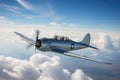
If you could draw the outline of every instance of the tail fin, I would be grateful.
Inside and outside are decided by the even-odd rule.
[[[93,48],[99,50],[99,49],[90,45],[90,37],[91,39],[90,34],[91,33],[87,33],[83,40],[80,42],[80,44],[85,46],[88,47]]]
[[[90,33],[87,33],[83,40],[80,42],[87,45],[91,44],[90,43]]]

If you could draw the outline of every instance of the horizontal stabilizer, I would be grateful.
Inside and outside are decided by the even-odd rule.
[[[85,44],[81,43],[80,44],[85,46],[88,47],[99,50],[99,49],[90,45]]]

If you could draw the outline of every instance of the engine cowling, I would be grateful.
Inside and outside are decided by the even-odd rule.
[[[36,47],[39,48],[41,47],[42,43],[42,41],[41,40],[37,40],[35,44]]]

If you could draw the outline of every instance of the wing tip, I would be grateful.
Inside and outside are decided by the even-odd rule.
[[[113,64],[109,62],[105,62],[105,64],[111,65]]]
[[[18,35],[19,33],[15,31],[14,33]]]
[[[14,33],[16,34],[18,32],[15,31]]]

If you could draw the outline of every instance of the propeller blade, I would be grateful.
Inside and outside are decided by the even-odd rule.
[[[39,36],[39,32],[40,34],[39,30],[36,30],[36,40],[38,40]]]
[[[27,50],[33,46],[35,45],[32,44],[28,44],[26,47]]]
[[[39,37],[40,31],[39,30],[34,31],[36,32],[36,38],[35,49],[35,54],[37,49],[36,44],[37,46],[39,41]]]

